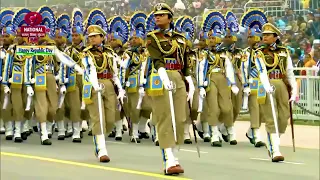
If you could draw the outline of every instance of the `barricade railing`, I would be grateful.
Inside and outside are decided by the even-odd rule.
[[[269,15],[275,15],[273,14],[279,15],[283,15],[281,16],[285,15],[285,10],[269,10],[271,11],[267,11],[264,13],[268,16]],[[302,9],[298,10],[294,10],[295,15],[299,16],[300,15],[307,15],[310,11],[305,9]]]
[[[265,12],[267,11],[276,12],[280,10],[284,10],[288,6],[285,1],[255,1],[249,0],[244,6],[244,10],[246,11],[253,8],[261,9]],[[285,14],[281,14],[282,12],[278,14],[276,13],[271,15],[276,16],[280,16],[280,17],[284,15]]]
[[[299,96],[299,100],[297,104],[293,106],[293,113],[296,119],[313,120],[320,120],[320,78],[319,74],[315,74],[316,70],[313,68],[308,68],[303,67],[299,68],[294,68],[296,74],[300,74],[295,76],[297,80],[299,91],[298,89]]]
[[[294,0],[288,0],[289,7],[293,9],[295,11],[300,11],[308,9],[315,9],[319,8],[319,0],[303,0],[305,1],[298,0],[300,1]]]

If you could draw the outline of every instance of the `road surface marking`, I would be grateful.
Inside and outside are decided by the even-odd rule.
[[[284,161],[279,163],[283,163],[290,164],[300,165],[304,165],[304,163],[296,162],[295,162]],[[257,158],[251,158],[249,159],[254,160],[267,161],[271,162],[271,159]]]
[[[107,143],[118,144],[129,144],[127,143],[119,142],[115,141],[106,141]]]
[[[1,152],[1,156],[6,156],[17,157],[22,158],[31,159],[49,162],[64,164],[76,166],[86,167],[89,168],[98,169],[116,172],[126,173],[131,174],[144,176],[162,179],[177,180],[190,180],[192,179],[182,177],[166,176],[161,174],[146,172],[134,170],[125,169],[119,168],[109,167],[91,164],[77,162],[50,158],[35,156],[30,155],[13,153],[5,152]]]
[[[197,151],[195,150],[181,149],[180,150],[180,151],[191,152],[197,153]],[[200,151],[200,153],[204,153],[205,154],[209,152]]]

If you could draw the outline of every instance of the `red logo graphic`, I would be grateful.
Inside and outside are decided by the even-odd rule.
[[[24,19],[27,24],[31,26],[35,26],[40,25],[40,24],[42,21],[42,17],[40,13],[36,12],[31,12],[27,14],[26,15]]]
[[[26,15],[24,19],[28,26],[22,26],[21,29],[21,36],[23,37],[27,37],[29,38],[29,42],[37,42],[39,38],[40,37],[44,37],[46,34],[46,32],[50,32],[50,29],[46,29],[46,27],[41,25],[40,25],[42,21],[42,17],[40,13],[36,12],[31,12],[27,14]]]

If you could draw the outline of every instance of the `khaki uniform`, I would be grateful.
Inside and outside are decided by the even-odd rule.
[[[182,144],[184,139],[183,137],[184,123],[186,120],[186,108],[180,108],[182,107],[186,107],[187,99],[187,95],[186,88],[182,74],[186,76],[190,76],[190,65],[186,62],[183,61],[185,48],[186,46],[186,42],[183,36],[174,31],[165,33],[156,30],[149,33],[147,37],[147,48],[152,61],[152,65],[156,70],[162,67],[166,67],[170,81],[172,81],[176,88],[173,94],[173,99],[175,115],[177,135],[177,143],[174,139],[172,126],[168,91],[163,89],[163,86],[159,86],[161,83],[158,75],[151,73],[150,78],[150,89],[146,91],[150,97],[151,95],[152,103],[152,114],[153,122],[155,122],[159,141],[160,148],[164,149],[173,147],[177,144]]]
[[[9,121],[7,120],[12,120],[12,115],[11,110],[12,106],[10,100],[9,102],[6,109],[4,110],[2,109],[3,105],[4,98],[5,96],[3,87],[2,83],[0,87],[1,92],[0,93],[1,101],[1,105],[0,116],[1,118],[4,122],[4,124],[6,120]],[[1,76],[3,80],[3,76],[5,72],[5,63],[6,61],[5,57],[2,61],[2,69]],[[1,50],[6,52],[9,47],[2,47]]]
[[[58,71],[58,65],[53,56],[35,56],[36,60],[35,69],[35,95],[34,99],[35,113],[36,118],[40,123],[48,121],[53,122],[56,113],[58,100],[57,89],[56,79],[55,78],[54,73]]]
[[[232,59],[231,57],[231,61],[234,67],[235,75],[236,85],[239,89],[239,93],[236,95],[233,93],[231,93],[231,96],[233,108],[233,122],[235,122],[240,112],[240,111],[242,104],[243,90],[242,88],[243,86],[241,82],[241,77],[240,70],[242,55],[241,49],[236,48],[234,51],[235,52],[230,52]]]
[[[249,96],[248,99],[248,107],[250,115],[250,119],[251,127],[252,129],[256,129],[260,128],[261,124],[261,119],[260,115],[258,99],[257,100],[259,83],[260,82],[255,62],[255,53],[260,50],[251,50],[251,48],[248,48],[244,50],[243,61],[242,59],[243,62],[241,66],[242,76],[242,82],[246,87],[247,82],[249,87],[251,91]],[[251,65],[250,66],[250,67],[245,67],[244,63],[248,64],[247,66]],[[245,71],[245,68],[249,69]]]
[[[83,50],[84,57],[88,56],[88,57],[92,58],[93,64],[89,62],[86,66],[95,66],[97,72],[98,82],[104,85],[104,89],[101,94],[102,94],[102,105],[104,124],[103,125],[105,133],[109,133],[113,130],[116,114],[116,109],[117,99],[116,93],[114,89],[114,85],[112,80],[113,76],[113,59],[112,50],[104,46],[103,51],[91,46]],[[98,95],[96,91],[92,87],[90,83],[84,81],[82,99],[86,102],[89,113],[92,126],[92,135],[100,135],[102,134],[100,126],[99,112],[98,103]]]
[[[278,122],[279,133],[282,134],[284,133],[287,127],[288,120],[290,116],[289,105],[289,95],[288,91],[287,86],[290,86],[287,78],[287,73],[286,69],[288,61],[292,61],[289,59],[289,55],[286,48],[282,47],[279,47],[275,50],[270,50],[266,48],[261,49],[264,55],[265,63],[269,78],[271,84],[276,88],[275,92],[273,96],[275,105],[276,114]],[[265,96],[265,102],[260,104],[261,111],[263,111],[262,117],[266,124],[266,129],[268,133],[274,133],[276,132],[274,124],[269,96]]]
[[[151,113],[150,103],[150,99],[148,97],[144,97],[141,106],[141,110],[136,108],[138,103],[139,98],[139,94],[138,91],[141,84],[142,83],[137,80],[143,81],[144,77],[139,77],[140,73],[139,73],[142,63],[145,59],[144,49],[141,49],[140,52],[134,52],[130,51],[130,50],[126,52],[130,58],[130,64],[128,68],[126,69],[125,82],[129,82],[130,83],[129,87],[126,87],[126,91],[128,96],[128,110],[131,122],[136,124],[139,123],[140,117],[142,116],[146,118],[149,118]]]
[[[68,68],[69,73],[68,82],[66,85],[67,93],[65,97],[65,101],[66,109],[68,109],[68,113],[66,115],[67,118],[74,122],[78,122],[83,118],[87,118],[82,120],[88,120],[88,112],[87,110],[81,110],[81,102],[82,98],[81,98],[83,82],[82,75],[77,74],[75,70],[72,68]],[[66,49],[66,53],[76,62],[79,64],[81,63],[80,54],[84,48],[82,47],[77,47],[71,46]],[[83,117],[80,116],[83,115]]]
[[[208,56],[209,60],[213,64],[210,68],[208,76],[210,80],[209,85],[207,88],[208,93],[206,97],[208,105],[208,119],[209,125],[214,126],[218,125],[219,121],[224,123],[226,127],[233,125],[233,117],[232,108],[231,93],[230,88],[228,85],[228,81],[224,73],[225,71],[225,58],[221,55],[226,53],[226,51],[222,52],[208,52],[215,56],[215,59],[210,59],[210,56]]]

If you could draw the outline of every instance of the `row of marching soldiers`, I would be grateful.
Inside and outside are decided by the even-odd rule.
[[[251,143],[256,147],[266,146],[259,133],[262,118],[266,123],[268,152],[273,162],[283,161],[284,158],[280,152],[280,135],[285,132],[289,115],[289,100],[294,101],[297,95],[291,60],[287,50],[279,44],[280,31],[270,24],[262,11],[253,9],[244,14],[240,23],[246,30],[249,48],[240,49],[235,46],[240,26],[236,16],[230,11],[225,16],[214,10],[204,15],[201,32],[198,37],[199,41],[198,47],[194,48],[192,42],[195,37],[195,28],[192,20],[189,16],[180,17],[173,23],[173,12],[167,4],[159,3],[149,15],[142,12],[134,13],[128,23],[118,15],[108,19],[100,9],[92,9],[85,21],[80,9],[74,9],[71,19],[68,15],[63,14],[56,18],[50,8],[43,6],[38,11],[42,16],[42,25],[51,30],[45,37],[40,39],[37,45],[56,46],[55,56],[19,56],[15,54],[16,45],[32,45],[19,35],[19,28],[25,24],[23,18],[30,10],[22,9],[14,13],[9,10],[2,10],[0,17],[10,14],[1,20],[3,45],[1,57],[2,63],[2,77],[1,98],[3,106],[1,117],[5,124],[5,133],[8,140],[13,138],[17,143],[27,138],[28,126],[25,122],[33,117],[39,124],[42,145],[52,145],[49,137],[52,130],[50,122],[56,121],[58,132],[58,140],[67,137],[64,120],[70,121],[73,142],[81,142],[81,120],[89,120],[92,132],[96,155],[100,162],[110,162],[106,146],[105,134],[122,141],[122,119],[126,119],[129,125],[131,141],[139,144],[141,137],[149,138],[145,127],[148,118],[150,119],[152,135],[156,144],[160,146],[165,167],[163,172],[168,175],[184,173],[176,155],[178,146],[183,143],[192,143],[189,133],[191,123],[201,137],[215,147],[222,147],[222,141],[229,142],[232,146],[237,144],[234,123],[241,109],[249,109],[251,120],[251,126],[246,134]],[[66,46],[68,38],[72,39],[72,46]],[[194,123],[198,118],[200,114],[200,122],[196,128]],[[287,86],[293,87],[288,91]]]

